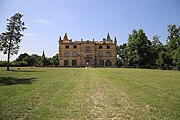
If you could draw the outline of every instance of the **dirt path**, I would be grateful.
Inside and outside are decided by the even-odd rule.
[[[93,104],[90,114],[92,119],[99,119],[103,120],[110,119],[114,119],[127,118],[132,119],[132,118],[128,113],[129,109],[131,108],[131,104],[128,96],[125,92],[121,91],[115,86],[111,83],[111,81],[100,74],[99,75],[99,71],[96,71],[94,76],[91,80],[93,88],[91,92],[90,99]]]

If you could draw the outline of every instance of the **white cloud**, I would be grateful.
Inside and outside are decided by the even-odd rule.
[[[4,55],[1,51],[0,54],[0,61],[2,60],[4,60],[2,61],[7,60],[7,55]]]
[[[53,24],[51,22],[45,19],[39,19],[34,22],[38,23],[49,24]]]

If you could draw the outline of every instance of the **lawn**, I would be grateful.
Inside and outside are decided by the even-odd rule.
[[[139,120],[154,119],[164,119],[175,120],[180,119],[180,71],[168,71],[158,70],[138,69],[112,68],[38,68],[22,68],[18,71],[17,68],[11,68],[11,71],[6,72],[6,68],[0,68],[0,119],[5,120],[11,120],[15,119],[20,120],[28,119],[33,120],[48,120],[71,119],[81,120],[82,119],[91,119],[89,120],[98,119],[106,120],[129,119]]]

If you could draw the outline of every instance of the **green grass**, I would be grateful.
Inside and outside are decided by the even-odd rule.
[[[73,68],[75,69],[67,68],[21,68],[18,72],[17,68],[11,68],[11,71],[6,71],[6,68],[0,68],[0,119],[7,120],[11,120],[15,119],[20,120],[28,119],[37,120],[49,120],[70,119],[74,119],[78,120],[83,119],[100,119],[104,120],[109,119],[133,119],[137,120],[154,119],[164,119],[175,120],[180,119],[180,71],[149,70],[145,69],[141,69],[97,68]]]

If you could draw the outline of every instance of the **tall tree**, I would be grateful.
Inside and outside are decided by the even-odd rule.
[[[150,48],[151,43],[148,39],[146,35],[142,29],[137,30],[133,30],[132,34],[129,34],[129,36],[127,46],[125,51],[127,52],[128,58],[128,65],[131,66],[138,66],[145,67],[149,66]]]
[[[168,36],[167,43],[167,47],[168,51],[170,54],[172,58],[171,66],[172,65],[173,65],[177,67],[180,67],[180,26],[177,27],[176,25],[169,25],[168,28],[169,35]]]
[[[40,56],[36,54],[33,54],[30,56],[34,58],[36,62],[35,63],[36,66],[42,66],[43,65],[42,60],[43,60],[42,56]]]
[[[23,60],[24,61],[26,61],[28,66],[34,66],[36,62],[35,58],[31,56],[27,55]]]
[[[24,24],[25,23],[21,21],[21,19],[23,16],[22,14],[18,13],[17,13],[9,19],[7,19],[8,23],[7,22],[7,27],[5,32],[0,34],[0,51],[3,51],[4,54],[8,54],[7,63],[7,70],[9,70],[9,66],[10,56],[18,53],[19,48],[20,48],[19,44],[21,41],[21,37],[24,35],[20,33],[22,32],[20,31],[24,31],[26,28]]]
[[[45,55],[44,49],[43,51],[42,60],[43,66],[45,66],[49,64],[49,62]]]
[[[167,42],[167,46],[170,51],[170,52],[177,49],[179,46],[180,48],[180,26],[177,27],[176,25],[169,25],[168,28],[169,35],[168,36]]]
[[[118,63],[121,63],[119,64],[121,65],[118,64],[118,66],[120,66],[124,65],[122,66],[125,66],[127,62],[127,55],[125,49],[127,45],[125,42],[123,45],[118,46],[118,51],[117,52],[119,56]]]
[[[15,61],[23,61],[23,60],[26,56],[30,56],[26,53],[23,53],[22,55],[21,53]]]
[[[126,65],[131,66],[136,66],[138,61],[137,58],[137,48],[136,39],[138,38],[138,34],[137,30],[134,29],[132,32],[132,34],[129,34],[128,41],[125,51],[127,51],[128,60],[128,64]]]
[[[55,55],[51,58],[51,61],[52,65],[59,65],[59,61],[58,56],[60,55],[57,54]]]
[[[156,62],[156,63],[160,68],[165,69],[169,69],[169,68],[171,65],[172,59],[169,52],[165,49],[159,53],[159,56],[157,61]]]
[[[152,37],[154,38],[153,39],[151,43],[151,53],[150,57],[151,55],[150,65],[153,66],[157,66],[157,64],[156,64],[159,57],[159,55],[163,50],[164,52],[164,48],[165,49],[163,45],[160,41],[159,38],[160,40],[160,36],[156,35]]]

